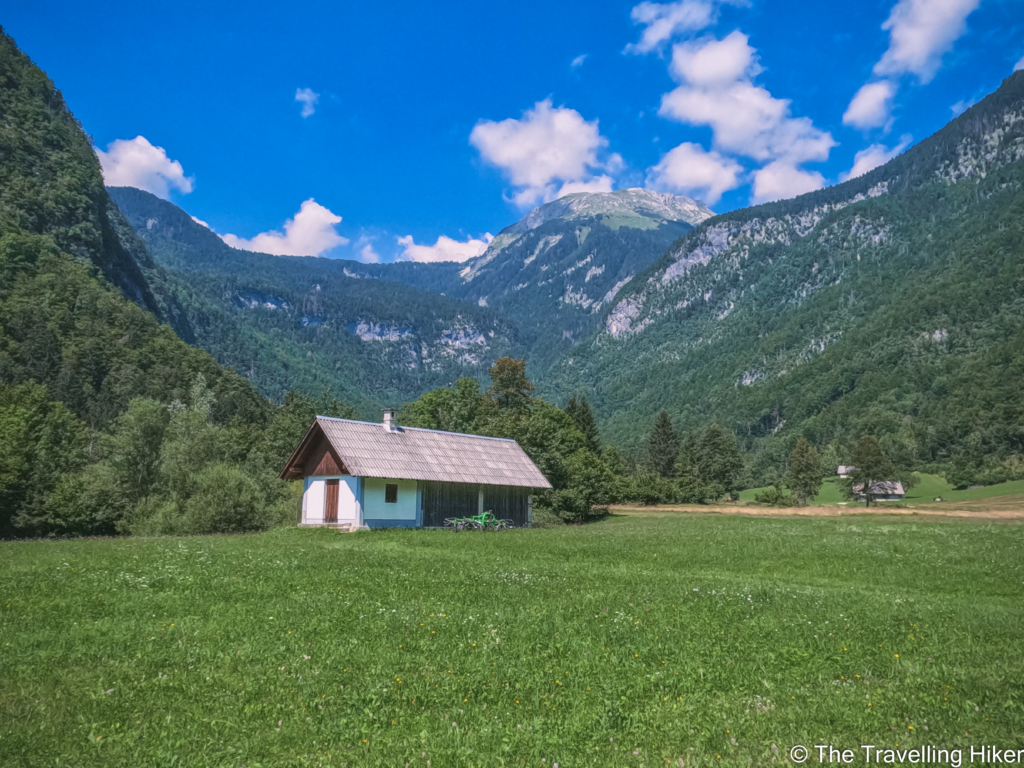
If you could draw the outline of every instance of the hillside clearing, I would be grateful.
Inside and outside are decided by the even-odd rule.
[[[779,762],[792,744],[1016,744],[1021,738],[1024,528],[869,519],[766,519],[679,515],[671,517],[615,517],[587,526],[490,534],[395,529],[354,534],[292,529],[247,536],[0,543],[0,765],[373,766],[650,765],[747,765]]]

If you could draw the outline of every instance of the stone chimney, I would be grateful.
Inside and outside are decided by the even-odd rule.
[[[383,427],[386,432],[397,432],[396,410],[392,408],[386,408],[383,412]]]

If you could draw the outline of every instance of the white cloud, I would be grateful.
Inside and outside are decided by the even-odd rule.
[[[1024,56],[1014,65],[1014,72],[1024,69]]]
[[[572,68],[576,68],[580,67],[584,63],[588,56],[588,54],[582,54],[573,59],[570,65]]]
[[[611,192],[613,188],[613,181],[611,176],[603,175],[586,181],[576,181],[564,183],[555,195],[554,199],[562,197],[568,194],[584,192],[592,193]]]
[[[180,162],[170,160],[164,148],[154,146],[144,137],[138,136],[131,140],[116,140],[108,144],[106,151],[95,148],[102,169],[105,186],[127,186],[142,189],[164,199],[169,199],[171,188],[187,194],[192,191],[195,177],[186,177]]]
[[[634,23],[645,27],[638,43],[626,45],[625,52],[640,54],[649,53],[676,36],[700,31],[716,23],[721,4],[746,5],[746,0],[679,0],[668,3],[641,2],[631,10],[631,17]]]
[[[957,39],[966,32],[966,17],[978,7],[980,0],[899,0],[881,27],[890,33],[889,47],[874,68],[874,73],[880,76],[901,75],[913,72],[923,84],[929,82],[937,72],[941,64],[941,59]]]
[[[714,147],[719,150],[765,162],[783,159],[792,167],[804,162],[825,160],[835,142],[830,133],[817,129],[807,117],[790,117],[789,100],[775,98],[765,88],[755,85],[751,79],[760,69],[754,49],[749,45],[747,36],[737,30],[722,40],[706,39],[675,45],[671,72],[683,84],[663,96],[659,113],[663,116],[694,125],[706,125],[712,127]]]
[[[403,252],[398,259],[422,262],[442,262],[447,261],[462,262],[480,255],[484,252],[493,238],[490,233],[486,233],[481,239],[468,238],[464,243],[442,235],[434,245],[416,245],[411,235],[396,237],[398,244],[403,247]]]
[[[358,251],[358,259],[364,263],[371,264],[380,263],[381,259],[380,255],[376,251],[373,244],[376,237],[365,233],[360,235],[353,245],[353,250]]]
[[[310,198],[302,203],[299,212],[284,224],[284,232],[274,231],[261,233],[250,239],[244,239],[228,233],[220,237],[229,245],[240,249],[277,255],[300,256],[316,256],[337,246],[346,244],[350,241],[336,232],[335,227],[343,219]]]
[[[891,106],[897,87],[894,82],[886,80],[866,84],[860,88],[851,101],[842,118],[844,125],[849,125],[861,129],[881,127],[889,122]]]
[[[754,173],[752,203],[758,204],[792,197],[822,188],[826,182],[820,173],[803,170],[785,160],[779,160],[770,163]]]
[[[951,49],[955,41],[967,31],[966,17],[978,7],[980,0],[899,0],[882,26],[889,34],[889,46],[872,70],[876,77],[890,79],[868,83],[861,87],[851,101],[843,117],[844,124],[864,129],[891,125],[890,113],[897,88],[896,80],[907,74],[915,74],[921,83],[929,83],[940,68],[943,55]]]
[[[670,72],[677,81],[687,83],[692,86],[711,88],[727,87],[737,80],[752,78],[761,71],[755,51],[748,43],[748,37],[737,29],[723,39],[705,38],[676,45],[673,49]]]
[[[314,114],[320,95],[309,88],[297,88],[294,101],[302,103],[301,117],[306,118]]]
[[[840,174],[839,179],[843,181],[858,177],[882,165],[902,153],[909,145],[912,138],[908,133],[901,137],[900,143],[891,149],[881,144],[874,144],[856,153],[853,166],[849,172]]]
[[[659,163],[648,171],[647,185],[657,190],[685,194],[703,199],[708,205],[714,205],[720,198],[722,193],[739,185],[743,169],[737,162],[714,151],[706,151],[699,145],[687,142],[676,147],[666,154]]]
[[[953,117],[957,117],[977,102],[977,99],[963,99],[950,106]]]
[[[191,216],[192,220],[204,227],[208,229],[212,229],[208,223],[194,216]]]
[[[359,251],[361,261],[365,263],[375,264],[380,262],[380,256],[374,249],[372,243],[366,243]]]
[[[520,120],[509,118],[498,122],[486,120],[479,122],[471,131],[470,142],[480,153],[483,159],[501,169],[513,185],[520,188],[512,198],[520,207],[554,199],[558,193],[559,183],[591,181],[593,170],[605,167],[599,160],[597,153],[609,144],[600,134],[597,120],[587,122],[576,110],[563,107],[553,108],[550,98],[536,103]]]

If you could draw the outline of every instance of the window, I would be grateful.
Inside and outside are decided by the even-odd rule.
[[[385,503],[397,503],[398,491],[398,485],[389,483],[385,485]]]

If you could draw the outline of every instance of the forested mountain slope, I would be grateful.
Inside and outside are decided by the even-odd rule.
[[[604,316],[600,332],[561,360],[541,388],[550,396],[563,397],[574,391],[592,392],[606,438],[634,447],[659,408],[666,407],[688,428],[718,418],[775,463],[801,434],[819,445],[848,443],[863,434],[874,434],[918,465],[929,462],[988,462],[1012,461],[1024,451],[1024,401],[1020,394],[1024,355],[1024,72],[1017,72],[994,93],[905,154],[859,178],[791,200],[736,211],[705,221],[644,274],[627,286]]]
[[[192,336],[188,323],[163,284],[164,277],[104,189],[98,161],[88,139],[47,76],[29,60],[0,28],[0,149],[0,227],[5,232],[20,232],[48,236],[59,249],[93,265],[130,300],[172,325],[184,339]]]
[[[195,329],[197,343],[250,378],[268,396],[277,398],[291,387],[309,391],[327,387],[366,412],[378,405],[412,400],[422,392],[464,376],[482,377],[488,366],[504,354],[526,356],[537,376],[577,339],[592,332],[600,320],[599,311],[631,277],[648,267],[680,236],[713,213],[690,199],[641,190],[574,194],[538,208],[497,236],[485,254],[462,265],[452,263],[418,264],[406,262],[370,265],[353,261],[272,256],[233,249],[177,206],[135,188],[110,188],[110,194],[163,268],[173,276],[174,293]]]
[[[99,455],[101,441],[96,437],[124,415],[132,399],[144,397],[163,403],[186,399],[201,373],[213,399],[209,415],[218,424],[259,427],[268,419],[269,404],[240,376],[217,365],[208,354],[185,343],[191,329],[164,283],[165,278],[105,193],[99,165],[88,139],[50,80],[0,30],[0,240],[0,537],[12,533],[12,519],[20,519],[23,532],[45,532],[49,513],[46,499],[63,477],[72,475]],[[127,467],[126,471],[137,476],[143,467]],[[176,331],[159,320],[173,321]]]
[[[287,390],[298,389],[313,394],[326,388],[358,408],[365,416],[377,418],[376,408],[415,399],[421,392],[450,383],[461,376],[481,377],[499,356],[521,353],[514,328],[493,310],[393,281],[373,279],[354,261],[268,255],[234,249],[175,205],[135,188],[110,188],[110,193],[156,258],[172,277],[172,287],[195,329],[197,342],[220,362],[242,372],[270,397],[279,400]],[[440,267],[440,274],[458,275],[447,265],[415,265]]]

